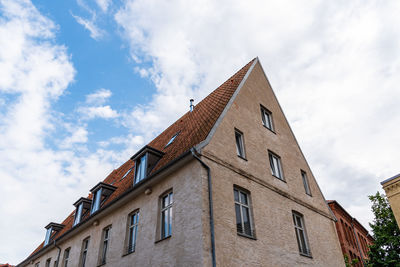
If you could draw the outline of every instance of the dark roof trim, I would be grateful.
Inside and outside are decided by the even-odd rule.
[[[164,171],[171,167],[184,158],[189,155],[192,155],[191,149],[189,149],[173,160],[172,160],[154,173],[150,175],[145,179],[138,183],[133,187],[129,189],[116,198],[111,201],[92,215],[91,215],[81,222],[74,227],[73,227],[57,238],[54,241],[58,242],[75,230],[80,226],[87,223],[90,220],[101,215],[98,214],[101,214],[115,204],[115,203],[124,198],[132,192],[137,190],[144,186],[148,182],[155,177]],[[42,253],[45,250],[49,249],[54,246],[54,242],[45,247],[43,247],[35,253],[31,255],[18,265],[16,266],[21,266]]]
[[[90,203],[92,202],[92,200],[87,198],[82,197],[76,201],[73,205],[76,207],[81,203],[83,202]]]
[[[61,224],[53,223],[55,222],[50,222],[45,228],[47,229],[52,228],[57,231],[63,228],[64,228],[65,225]]]
[[[384,184],[397,178],[400,177],[400,174],[398,174],[381,182],[381,185],[385,185]]]
[[[112,191],[114,191],[118,188],[114,186],[103,182],[100,182],[89,191],[93,193],[96,191],[100,188],[108,189]]]
[[[165,153],[149,146],[147,145],[145,146],[131,157],[131,160],[135,160],[147,152],[153,153],[154,154],[160,157],[162,157]]]

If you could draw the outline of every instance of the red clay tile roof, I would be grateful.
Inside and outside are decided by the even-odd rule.
[[[252,64],[257,59],[253,59],[241,69],[221,85],[195,106],[192,112],[189,111],[180,118],[147,145],[165,153],[153,169],[151,175],[196,145],[205,140],[214,125]],[[128,160],[117,169],[113,170],[102,182],[111,184],[117,188],[111,195],[103,205],[103,207],[111,201],[133,187],[133,183],[134,175],[132,170],[123,180],[122,178],[129,169],[134,167],[134,161]],[[66,226],[52,237],[53,239],[59,237],[72,228],[75,210],[61,223]],[[169,146],[165,147],[171,138],[178,132],[180,133]],[[31,256],[43,248],[43,243],[32,252]],[[87,197],[92,200],[92,193]],[[84,215],[82,221],[86,218]]]

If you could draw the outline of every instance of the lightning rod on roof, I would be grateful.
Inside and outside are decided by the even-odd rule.
[[[194,108],[194,103],[193,105],[194,99],[190,99],[190,112],[192,112]]]

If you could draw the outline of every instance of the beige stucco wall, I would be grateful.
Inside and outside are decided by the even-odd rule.
[[[386,194],[395,217],[398,225],[400,228],[400,176],[382,185],[384,190],[385,190]]]
[[[311,172],[302,154],[271,90],[258,62],[216,131],[210,143],[202,151],[208,163],[212,168],[215,221],[216,228],[217,260],[219,266],[300,266],[304,265],[319,266],[344,266],[343,259],[334,224],[330,218],[330,212]],[[233,194],[234,183],[250,191],[252,200],[255,226],[257,241],[236,235],[236,227]],[[299,255],[292,217],[292,209],[303,214],[310,244],[313,259]],[[279,155],[281,159],[285,182],[271,176],[268,154],[268,149]],[[236,150],[234,128],[243,131],[247,161],[237,157]],[[276,134],[269,130],[262,125],[260,109],[260,103],[272,112]],[[311,189],[312,197],[305,193],[300,170],[305,170],[308,176]]]
[[[125,205],[114,211],[106,217],[99,220],[99,225],[90,227],[59,245],[63,249],[60,258],[60,263],[65,249],[71,246],[69,266],[78,266],[81,250],[82,242],[86,237],[90,236],[88,256],[86,266],[90,267],[97,266],[100,244],[101,234],[104,227],[112,225],[109,249],[107,255],[107,263],[103,266],[202,266],[203,253],[210,254],[203,251],[202,232],[202,180],[206,178],[206,174],[197,161],[191,161],[182,168],[165,178],[153,187],[150,196],[143,193]],[[157,238],[156,234],[158,215],[158,204],[159,196],[172,187],[174,195],[172,237],[156,243]],[[127,215],[136,209],[140,209],[140,215],[136,249],[134,253],[123,256],[127,222]],[[40,266],[45,266],[46,258],[52,257],[52,267],[58,251],[54,249],[27,266],[32,266],[40,260]]]

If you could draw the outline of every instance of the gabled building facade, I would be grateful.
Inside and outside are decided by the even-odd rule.
[[[373,244],[374,240],[367,230],[353,217],[335,200],[328,200],[327,202],[337,219],[336,223],[336,227],[338,234],[339,240],[342,250],[343,256],[346,254],[350,262],[355,259],[359,262],[354,266],[360,267],[367,266],[366,262],[368,259],[368,255],[369,247]]]
[[[47,245],[41,244],[20,266],[120,266],[345,266],[335,227],[335,217],[329,208],[308,165],[267,79],[258,58],[250,62],[138,152],[103,181],[93,187],[88,197],[79,199],[75,204],[75,210],[60,224],[53,224]]]

